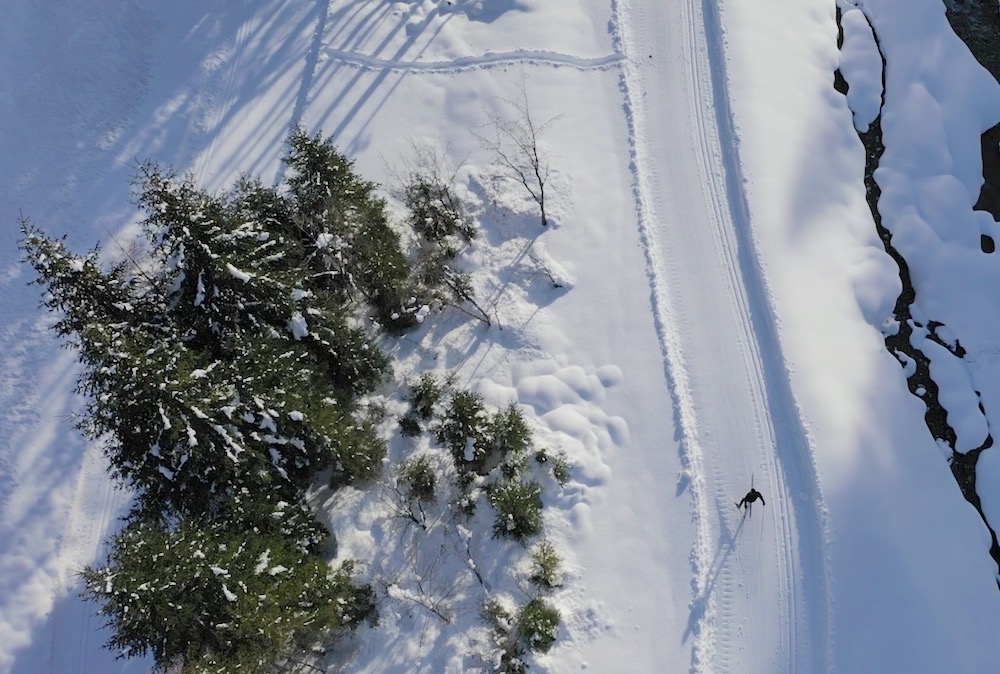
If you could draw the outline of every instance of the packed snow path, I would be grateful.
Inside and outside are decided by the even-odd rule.
[[[693,672],[819,672],[829,670],[829,608],[821,498],[809,448],[789,386],[764,282],[757,262],[745,206],[726,95],[721,35],[714,6],[694,0],[631,0],[618,7],[622,46],[628,58],[624,78],[631,125],[640,226],[646,243],[653,300],[687,465],[686,488],[690,490],[700,538],[693,555],[695,576],[687,639],[693,639]],[[733,505],[748,489],[752,479],[768,505],[755,504],[752,519],[741,519]]]

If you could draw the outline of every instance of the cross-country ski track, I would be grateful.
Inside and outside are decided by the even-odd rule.
[[[695,575],[687,639],[693,639],[692,672],[819,672],[830,670],[830,623],[822,501],[808,441],[791,394],[764,279],[758,264],[741,187],[741,176],[727,99],[722,39],[715,5],[697,0],[627,0],[617,5],[617,27],[627,60],[623,72],[626,109],[630,117],[638,218],[646,249],[652,297],[668,379],[672,388],[698,533],[692,559]],[[753,481],[768,503],[755,505],[752,518],[742,521],[733,506]]]

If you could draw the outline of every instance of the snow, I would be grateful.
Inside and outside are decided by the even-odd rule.
[[[980,133],[1000,121],[1000,88],[950,29],[939,1],[873,0],[843,6],[844,51],[838,51],[834,4],[825,0],[730,0],[490,1],[267,0],[170,4],[84,0],[54,12],[43,3],[12,0],[0,35],[0,288],[0,569],[0,672],[142,672],[149,662],[115,660],[93,606],[79,600],[77,570],[99,559],[129,496],[112,488],[100,446],[82,440],[66,417],[82,405],[71,393],[77,365],[50,333],[28,271],[17,262],[15,223],[21,213],[80,252],[102,240],[105,260],[134,232],[138,217],[127,200],[134,161],[149,158],[193,174],[207,189],[222,189],[241,173],[280,180],[282,141],[293,123],[333,135],[365,177],[392,187],[392,162],[406,159],[417,141],[441,148],[484,235],[463,257],[499,324],[490,327],[449,312],[428,315],[398,353],[404,373],[429,366],[451,371],[494,406],[517,401],[551,455],[563,451],[572,468],[569,483],[546,486],[547,535],[565,557],[564,584],[552,597],[564,617],[556,647],[531,667],[553,672],[997,671],[1000,601],[987,528],[963,496],[903,377],[916,366],[887,353],[883,340],[901,281],[871,221],[862,180],[865,153],[856,133],[872,124],[882,102],[882,73],[872,28],[887,61],[879,210],[917,290],[915,339],[926,354],[961,452],[979,448],[1000,419],[1000,316],[995,299],[1000,261],[980,250],[980,236],[1000,236],[990,214],[972,211],[982,183]],[[414,578],[402,575],[390,587],[381,627],[361,631],[337,664],[352,672],[467,671],[481,635],[475,607],[464,606],[448,624],[416,605]],[[558,227],[541,230],[529,196],[508,186],[496,194],[493,160],[476,138],[493,115],[507,115],[523,89],[543,129],[542,148],[552,162],[547,206]],[[360,495],[345,490],[331,516],[340,550],[388,573],[405,558],[397,526]],[[437,585],[486,574],[515,558],[458,525],[431,578]],[[1000,527],[1000,458],[987,448],[977,466],[983,512]],[[768,502],[743,521],[732,506],[752,481]],[[287,328],[297,340],[309,335],[305,316],[294,314]],[[831,86],[838,66],[851,86],[846,99]],[[947,349],[928,338],[929,321],[939,322]],[[263,556],[257,572],[282,573]],[[230,275],[247,283],[251,275],[230,265]]]
[[[257,565],[255,566],[254,573],[258,575],[262,573],[266,570],[270,563],[270,549],[263,551],[259,557]]]
[[[205,296],[205,288],[203,280],[203,273],[199,272],[195,298],[194,302],[194,306],[200,306],[203,304]]]
[[[318,235],[315,245],[318,250],[323,250],[327,248],[330,244],[334,237],[334,234],[324,232]]]
[[[940,387],[939,400],[947,412],[948,423],[957,433],[956,451],[967,452],[982,446],[989,434],[989,430],[985,416],[978,409],[978,398],[972,384],[969,368],[956,358],[945,348],[929,340],[923,340],[921,348],[931,359],[930,365],[931,377]]]
[[[306,319],[301,312],[294,312],[288,322],[288,329],[296,340],[300,340],[310,335]]]
[[[249,281],[252,277],[252,275],[237,268],[228,262],[225,266],[229,274],[238,280],[245,283]]]
[[[854,124],[856,129],[862,132],[867,131],[878,115],[881,107],[882,89],[881,77],[882,71],[881,57],[870,26],[864,12],[856,6],[845,10],[842,15],[841,24],[843,30],[840,69],[849,86],[847,97],[849,106],[854,116]]]

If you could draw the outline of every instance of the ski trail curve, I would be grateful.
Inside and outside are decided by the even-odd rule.
[[[693,597],[685,641],[692,639],[692,672],[822,672],[831,669],[830,611],[822,499],[809,445],[788,380],[767,289],[754,251],[727,96],[721,31],[715,5],[708,0],[621,0],[615,4],[616,40],[626,57],[622,72],[640,231],[646,250],[653,305],[682,442],[698,536],[693,555]],[[742,521],[733,506],[754,479],[768,506],[757,505],[753,517]]]

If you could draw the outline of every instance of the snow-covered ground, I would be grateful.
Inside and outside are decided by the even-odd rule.
[[[880,111],[882,74],[869,23],[886,59],[880,211],[918,291],[913,317],[942,322],[967,351],[963,359],[924,343],[961,452],[980,445],[1000,413],[997,257],[980,251],[980,234],[1000,235],[990,215],[972,210],[982,182],[979,137],[1000,119],[1000,88],[952,32],[937,0],[874,0],[844,7],[845,55],[838,52],[834,0],[609,0],[605,2],[525,0],[283,0],[174,2],[83,0],[67,5],[11,0],[0,25],[0,521],[0,672],[146,672],[147,662],[113,660],[92,607],[78,600],[75,572],[98,557],[126,497],[111,488],[99,447],[87,445],[72,428],[74,363],[51,336],[16,250],[19,213],[82,250],[101,240],[110,251],[136,218],[127,187],[137,160],[152,159],[193,173],[210,189],[224,188],[240,171],[278,181],[283,140],[295,122],[334,136],[363,174],[391,187],[395,168],[422,142],[439,147],[499,253],[480,243],[470,255],[505,329],[450,320],[451,332],[421,332],[422,347],[497,404],[517,398],[545,438],[574,461],[572,481],[552,499],[550,530],[568,557],[567,585],[554,596],[565,617],[559,643],[537,666],[558,672],[998,671],[1000,602],[988,530],[963,498],[897,362],[882,341],[901,281],[876,232],[863,190],[864,151],[858,136]],[[506,115],[523,86],[537,120],[550,120],[541,142],[551,164],[551,227],[541,231],[514,191],[494,206],[485,187],[492,158],[477,139],[492,115]],[[344,669],[353,671],[462,671],[462,621],[448,628],[392,614],[379,630],[360,633]],[[987,449],[979,463],[979,492],[988,520],[1000,527],[1000,460]],[[752,481],[768,502],[744,522],[732,507]],[[364,550],[370,532],[344,517],[336,534],[346,549]],[[558,290],[530,274],[539,259],[568,283]],[[852,87],[848,98],[832,88],[838,66]],[[507,254],[530,242],[535,259],[520,262]]]

